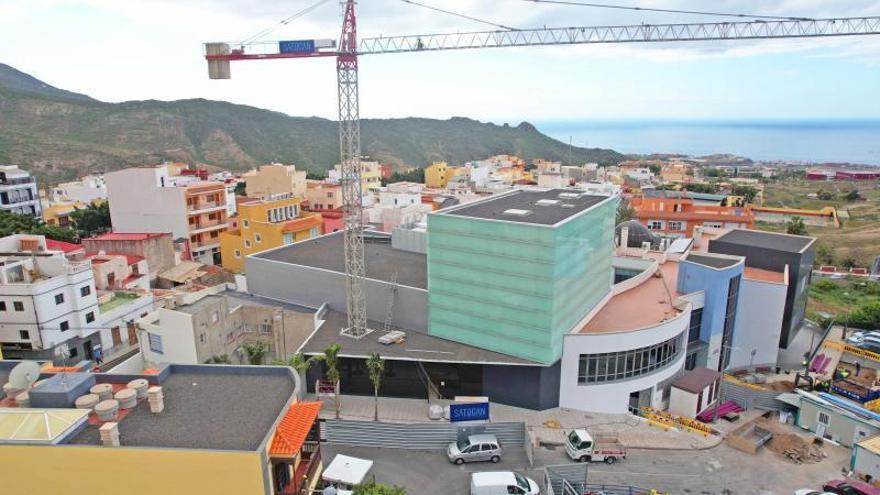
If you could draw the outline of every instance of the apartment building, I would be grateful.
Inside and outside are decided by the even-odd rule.
[[[366,222],[376,226],[380,230],[384,232],[390,232],[397,226],[416,222],[422,219],[428,212],[432,211],[432,205],[423,203],[423,197],[420,192],[403,190],[399,188],[394,189],[390,186],[379,192],[379,201],[364,211]]]
[[[50,200],[54,203],[79,202],[88,204],[98,200],[107,200],[107,192],[106,181],[102,175],[98,175],[94,176],[90,175],[71,182],[62,183],[52,188],[50,192]]]
[[[748,207],[719,206],[698,204],[692,198],[684,198],[636,197],[630,201],[636,219],[651,231],[672,237],[691,237],[695,227],[700,226],[711,228],[724,228],[729,229],[740,228],[751,229],[754,225],[754,215]]]
[[[361,160],[361,181],[362,195],[375,192],[381,187],[382,169],[378,161],[369,161]],[[342,179],[342,165],[336,164],[333,170],[328,171],[328,177],[332,182],[340,183]]]
[[[23,214],[41,218],[42,214],[36,179],[26,171],[22,170],[16,165],[0,165],[0,210],[16,214]]]
[[[326,181],[308,180],[306,186],[305,198],[311,211],[341,210],[343,203],[342,192],[342,188],[340,184]]]
[[[121,170],[106,175],[112,225],[116,233],[171,233],[174,239],[185,239],[188,244],[188,254],[193,260],[206,264],[217,264],[220,260],[220,233],[227,229],[227,207],[226,188],[223,183],[203,181],[194,176],[171,176],[168,164],[151,167],[140,167]]]
[[[177,258],[170,233],[127,233],[111,232],[91,238],[83,239],[82,244],[86,251],[93,253],[111,253],[144,258],[148,269],[149,281],[154,281],[159,273],[175,266],[177,262]]]
[[[71,358],[90,359],[96,345],[100,344],[97,321],[99,313],[97,294],[90,263],[69,261],[62,252],[48,251],[44,236],[17,234],[0,239],[0,251],[4,252],[0,265],[0,345],[5,358],[54,359],[56,348],[63,347]]]
[[[298,171],[294,165],[286,165],[278,163],[272,163],[247,172],[242,176],[246,183],[246,195],[250,198],[256,198],[264,200],[286,198],[290,197],[303,198],[306,194],[306,171]]]
[[[446,187],[450,177],[449,166],[445,161],[438,161],[425,168],[425,183],[428,188],[442,189]]]
[[[260,200],[239,204],[239,228],[223,232],[220,236],[220,245],[222,256],[222,266],[228,270],[239,273],[244,272],[244,260],[248,255],[318,236],[322,233],[322,216],[318,213],[304,212],[301,207],[302,199],[289,197],[284,199]]]

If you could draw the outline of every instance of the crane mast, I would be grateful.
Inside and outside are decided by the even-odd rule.
[[[652,24],[483,31],[364,38],[358,41],[355,5],[357,0],[343,0],[343,23],[338,45],[331,40],[308,40],[240,43],[216,42],[205,44],[205,55],[209,68],[209,77],[213,79],[229,79],[231,61],[294,58],[336,57],[337,64],[340,156],[343,198],[347,325],[339,333],[358,339],[368,333],[364,284],[365,276],[363,203],[358,80],[358,55],[466,49],[587,44],[699,41],[717,41],[832,37],[880,34],[880,17],[846,17],[819,19],[792,19],[702,23]]]

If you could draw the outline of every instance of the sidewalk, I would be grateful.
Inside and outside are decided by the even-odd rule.
[[[537,411],[493,403],[490,408],[492,422],[524,422],[532,437],[538,443],[562,445],[564,441],[566,432],[571,429],[587,427],[593,432],[599,433],[616,434],[620,442],[628,448],[694,450],[699,450],[714,447],[722,441],[722,436],[704,436],[688,432],[651,427],[641,419],[627,414],[609,414],[588,412],[559,408]],[[434,422],[427,417],[429,403],[422,399],[385,398],[379,397],[379,421],[391,423],[411,423]],[[374,397],[343,395],[341,399],[341,420],[374,420]],[[326,398],[320,413],[322,419],[335,419],[333,399]],[[452,401],[436,400],[432,404],[447,405]],[[310,393],[306,400],[315,400],[315,396]]]

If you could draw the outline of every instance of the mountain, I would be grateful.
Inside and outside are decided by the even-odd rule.
[[[51,183],[71,179],[89,172],[111,170],[142,164],[173,160],[195,163],[218,169],[241,171],[273,160],[297,165],[312,171],[324,171],[338,162],[338,129],[335,121],[318,118],[293,117],[277,112],[224,102],[196,99],[167,102],[152,100],[108,103],[56,88],[6,65],[0,64],[0,163],[17,163],[31,170],[43,181]],[[517,154],[527,159],[538,158],[568,162],[570,147],[541,133],[533,126],[524,122],[517,126],[498,125],[462,118],[443,120],[403,118],[362,121],[362,149],[367,156],[393,164],[398,169],[427,165],[436,159],[457,163],[504,153]],[[573,162],[617,163],[625,158],[613,150],[572,147],[571,155]]]

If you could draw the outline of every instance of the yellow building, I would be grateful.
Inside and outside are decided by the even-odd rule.
[[[287,197],[304,198],[306,191],[306,179],[307,173],[303,171],[297,171],[295,165],[272,164],[261,166],[257,169],[246,172],[243,176],[246,182],[246,195],[251,198],[256,198],[266,200]]]
[[[252,202],[243,203],[238,206],[238,228],[221,233],[220,244],[222,266],[233,272],[240,273],[244,272],[244,260],[248,255],[315,237],[321,234],[322,226],[322,218],[320,214],[301,211],[301,198],[287,198],[275,200],[256,200]]]
[[[448,164],[444,161],[433,162],[435,163],[425,169],[425,183],[428,188],[446,188],[450,177]]]
[[[369,192],[375,192],[382,187],[382,168],[378,161],[365,161],[361,160],[361,180],[362,194],[366,194]],[[330,171],[329,178],[336,182],[341,181],[342,175],[342,166],[338,164]]]
[[[320,404],[296,402],[296,382],[290,369],[271,366],[251,367],[246,374],[235,366],[194,365],[181,368],[174,366],[162,368],[163,372],[137,374],[155,388],[149,399],[138,399],[133,410],[120,410],[111,420],[101,420],[87,409],[76,409],[72,402],[65,408],[42,408],[0,407],[0,454],[5,472],[16,476],[4,476],[3,494],[41,494],[75,492],[103,495],[207,494],[216,495],[271,495],[311,492],[320,476],[321,463],[317,415]],[[105,383],[106,374],[67,373],[68,382],[85,385]],[[31,398],[39,394],[39,384],[31,393]],[[254,378],[260,379],[260,386],[254,386]]]

